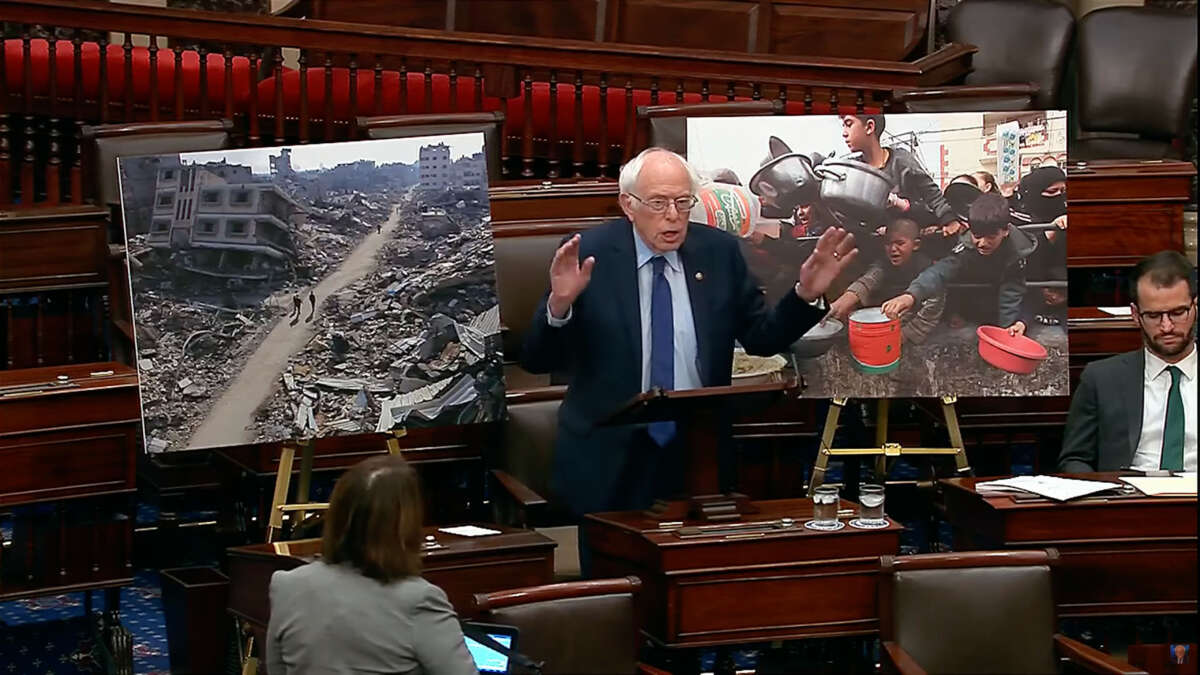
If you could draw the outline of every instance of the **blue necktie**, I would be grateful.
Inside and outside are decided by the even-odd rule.
[[[650,388],[658,387],[668,391],[674,389],[674,364],[673,311],[670,287],[664,274],[665,258],[657,256],[651,259],[653,270],[651,301],[651,333]],[[664,446],[674,438],[676,431],[676,424],[672,421],[650,423],[648,433],[659,446]]]

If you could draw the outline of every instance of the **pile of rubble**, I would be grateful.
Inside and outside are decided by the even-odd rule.
[[[323,301],[314,336],[303,351],[293,355],[274,395],[256,412],[253,426],[257,438],[281,438],[299,434],[328,434],[385,431],[394,427],[473,422],[496,419],[503,413],[502,356],[500,352],[498,303],[494,278],[494,253],[487,219],[476,210],[449,206],[444,214],[453,226],[426,227],[416,204],[406,201],[397,206],[398,227],[380,252],[376,269]]]
[[[322,279],[334,269],[366,235],[379,230],[388,220],[395,204],[403,199],[403,193],[384,192],[380,194],[368,195],[356,190],[328,196],[307,206],[307,221],[297,228],[293,236],[295,244],[297,277],[302,282]]]

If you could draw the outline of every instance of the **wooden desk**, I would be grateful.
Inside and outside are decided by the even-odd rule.
[[[772,640],[871,634],[879,629],[876,593],[879,555],[898,553],[901,526],[891,522],[885,530],[858,530],[848,526],[837,532],[818,532],[802,527],[812,516],[812,503],[807,498],[753,502],[760,512],[743,517],[743,523],[793,518],[795,526],[766,532],[681,538],[675,530],[662,530],[642,512],[599,513],[587,516],[584,527],[593,549],[594,576],[611,577],[632,574],[639,576],[645,585],[639,601],[646,633],[668,647],[692,647]],[[856,504],[841,502],[841,509],[857,509]]]
[[[1102,160],[1088,163],[1089,172],[1068,174],[1068,202],[1070,218],[1070,234],[1067,241],[1068,265],[1072,267],[1131,266],[1145,256],[1163,249],[1183,250],[1183,211],[1190,198],[1190,183],[1197,170],[1190,162],[1168,160],[1144,162],[1128,160]]]
[[[548,583],[552,582],[554,541],[536,532],[488,524],[483,526],[501,530],[502,534],[475,538],[461,537],[440,532],[433,527],[425,528],[424,535],[433,535],[442,547],[423,552],[424,578],[443,589],[457,612],[464,617],[470,615],[472,594]],[[269,617],[269,580],[274,571],[293,569],[314,560],[319,554],[321,544],[318,538],[271,544],[257,544],[227,549],[230,583],[229,612],[259,630],[265,630]]]
[[[948,519],[955,528],[955,547],[965,549],[1058,547],[1062,560],[1056,571],[1056,591],[1060,616],[1196,613],[1197,609],[1197,532],[1196,497],[1139,497],[1087,498],[1066,503],[1020,496],[980,496],[974,489],[977,477],[940,480]],[[1117,472],[1078,475],[1077,477],[1102,480],[1116,480]]]

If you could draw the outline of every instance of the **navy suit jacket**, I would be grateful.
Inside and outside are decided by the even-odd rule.
[[[555,491],[577,515],[620,507],[617,480],[627,461],[636,427],[598,426],[604,420],[641,391],[641,326],[633,226],[628,220],[620,218],[582,233],[579,258],[596,257],[591,282],[573,305],[571,321],[558,329],[547,324],[545,296],[535,312],[522,355],[521,365],[531,373],[566,372],[569,386],[559,413],[553,484]],[[694,319],[700,379],[704,386],[730,385],[735,338],[750,354],[769,355],[781,352],[823,318],[824,312],[801,300],[795,293],[787,293],[773,310],[767,307],[759,284],[747,268],[736,238],[720,230],[692,223],[680,251]]]
[[[1139,349],[1092,362],[1085,367],[1072,399],[1059,460],[1059,470],[1065,472],[1114,471],[1129,468],[1140,440],[1143,412],[1145,350]]]

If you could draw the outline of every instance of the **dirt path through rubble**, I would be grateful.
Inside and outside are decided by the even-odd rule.
[[[249,437],[248,428],[258,407],[269,397],[287,365],[289,356],[303,349],[311,338],[321,314],[321,304],[329,297],[358,280],[375,267],[377,254],[399,224],[399,205],[397,205],[379,233],[371,232],[332,273],[320,281],[314,289],[318,305],[311,322],[302,321],[294,326],[290,325],[290,316],[281,318],[247,361],[245,367],[229,385],[212,407],[208,415],[190,438],[187,448],[198,448],[233,445],[264,440]],[[306,307],[300,313],[307,318],[308,302],[306,289],[300,293]]]

